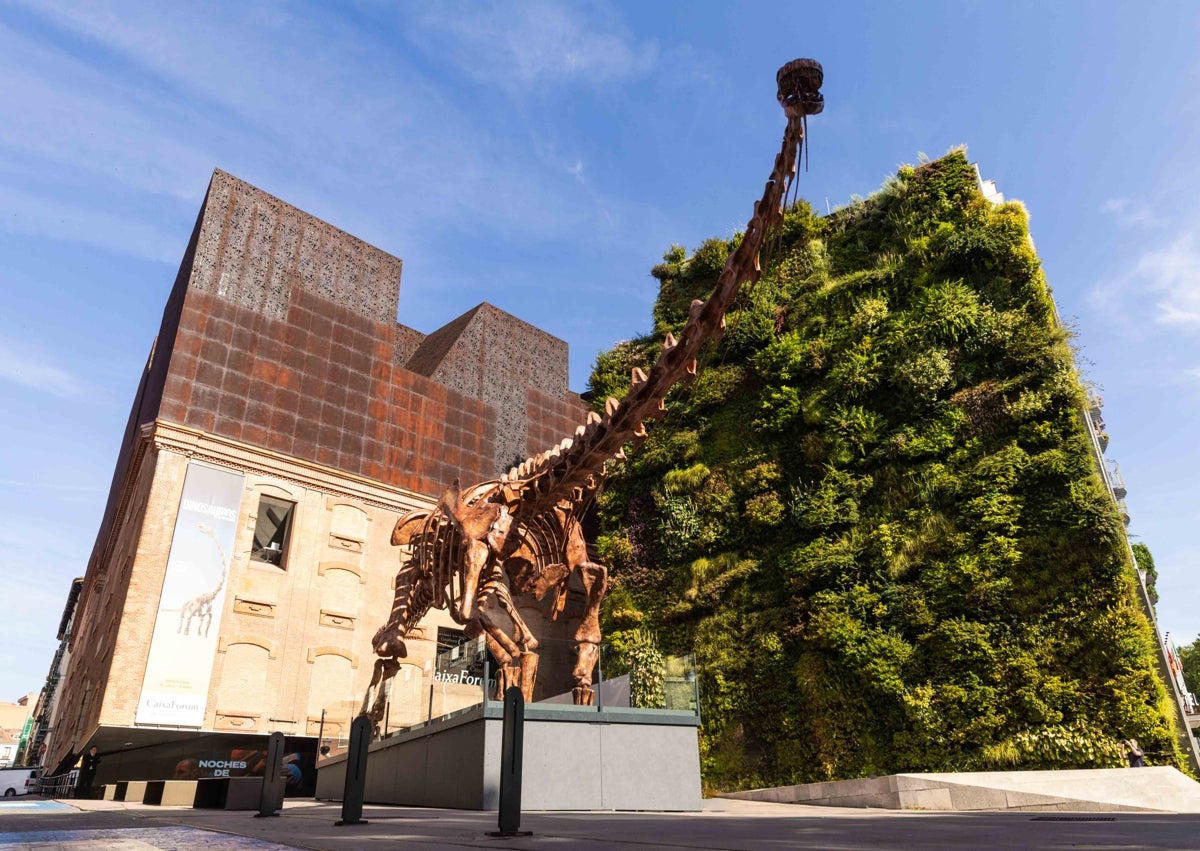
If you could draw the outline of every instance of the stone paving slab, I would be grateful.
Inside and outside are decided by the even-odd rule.
[[[520,825],[532,836],[500,840],[487,835],[496,829],[496,812],[369,806],[363,811],[370,824],[335,828],[341,805],[309,801],[287,801],[279,818],[255,818],[249,813],[162,807],[99,801],[73,801],[72,812],[49,812],[0,817],[0,851],[61,849],[68,851],[112,848],[122,851],[241,849],[305,849],[309,851],[355,851],[394,848],[446,851],[466,848],[523,851],[646,851],[652,849],[719,851],[822,849],[829,851],[875,848],[932,851],[967,848],[1052,850],[1137,848],[1150,851],[1200,848],[1200,815],[982,812],[970,813],[848,809],[716,799],[707,801],[700,813],[526,812]]]
[[[0,848],[4,851],[90,851],[101,848],[111,851],[236,851],[296,851],[295,847],[274,842],[189,827],[149,827],[139,828],[89,830],[60,830],[0,833]]]

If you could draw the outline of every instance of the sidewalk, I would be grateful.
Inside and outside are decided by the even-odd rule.
[[[895,849],[1121,847],[1152,849],[1195,849],[1200,847],[1200,815],[1119,814],[935,813],[832,808],[714,799],[699,813],[525,813],[521,826],[533,836],[507,839],[486,836],[496,828],[496,813],[373,806],[363,809],[368,825],[335,827],[341,805],[290,800],[278,818],[255,818],[253,813],[173,808],[90,800],[45,803],[70,804],[69,809],[0,809],[0,850],[89,851],[96,849],[135,851],[199,849],[203,851],[286,851],[291,848],[330,851],[399,848],[428,849],[494,848],[553,851],[674,849],[836,849],[891,848]]]

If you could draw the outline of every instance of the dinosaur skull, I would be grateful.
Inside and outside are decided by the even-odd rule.
[[[823,70],[821,64],[815,60],[802,58],[790,62],[781,67],[777,73],[778,93],[777,98],[789,119],[818,114],[823,111],[824,99],[819,90],[823,82]]]

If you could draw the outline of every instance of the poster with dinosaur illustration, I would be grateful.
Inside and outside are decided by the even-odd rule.
[[[135,723],[198,727],[202,726],[213,663],[218,642],[221,617],[244,482],[243,475],[192,462],[188,466],[169,553]]]

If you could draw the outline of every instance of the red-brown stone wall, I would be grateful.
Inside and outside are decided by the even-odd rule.
[[[526,388],[526,416],[528,424],[528,442],[531,454],[536,454],[547,450],[561,442],[564,437],[574,437],[575,429],[584,423],[588,407],[578,395],[569,392],[565,397],[554,397],[532,388]]]
[[[434,495],[457,476],[465,483],[490,478],[493,449],[489,428],[495,414],[483,403],[395,364],[395,324],[378,322],[296,287],[283,321],[204,292],[190,291],[184,305],[160,411],[162,418],[390,484]]]

